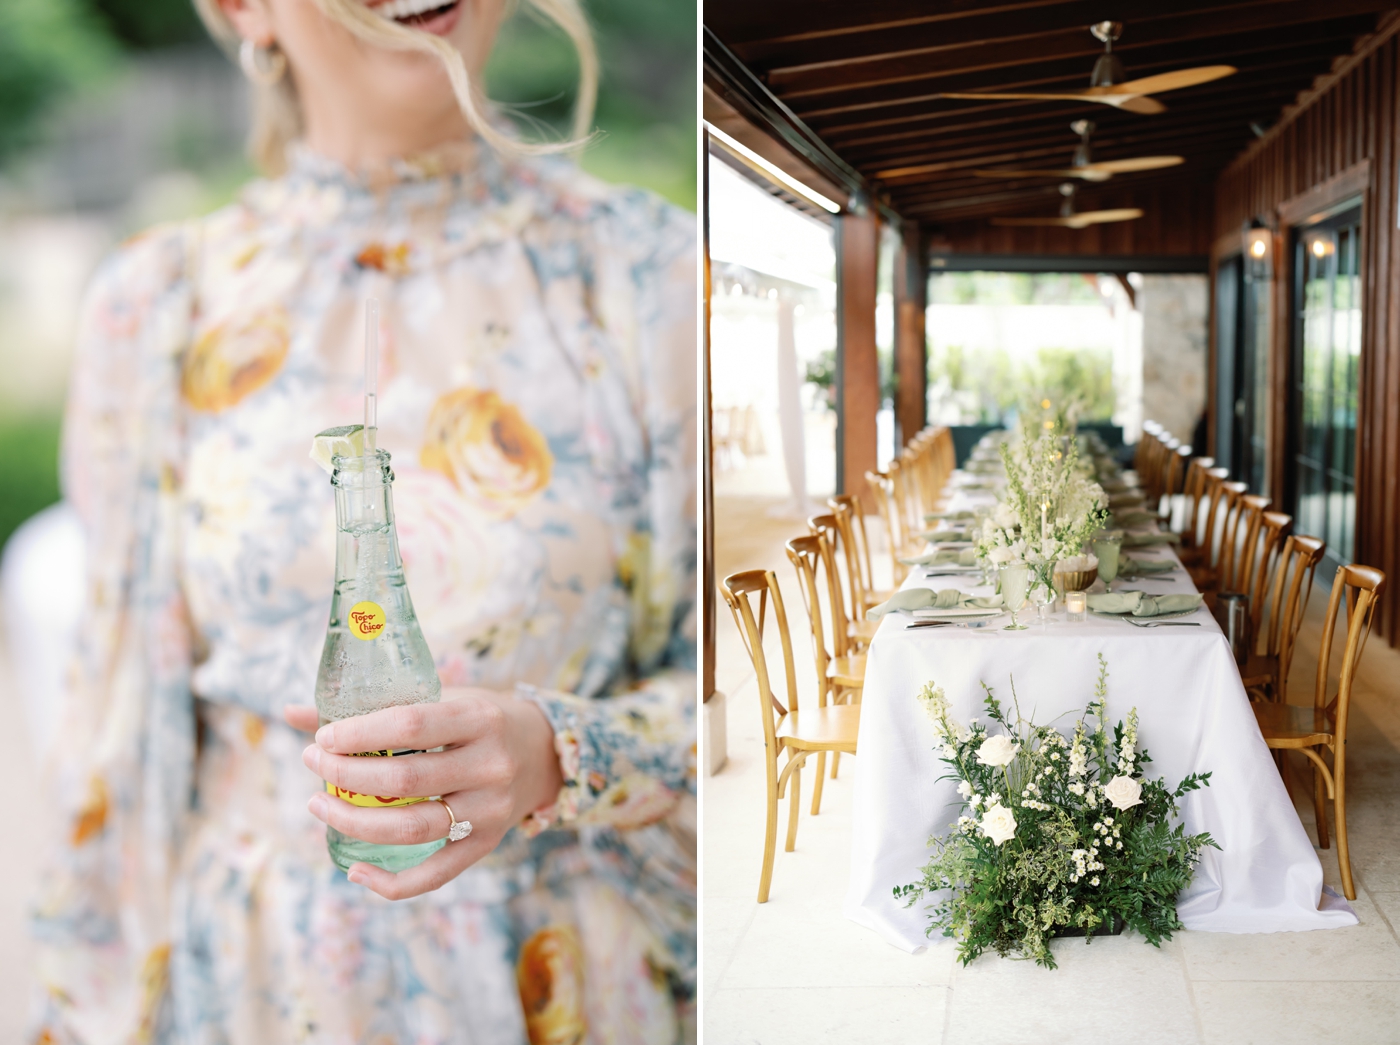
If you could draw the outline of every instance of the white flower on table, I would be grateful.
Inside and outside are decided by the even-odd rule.
[[[984,833],[988,837],[998,846],[1014,837],[1017,824],[1012,811],[998,802],[987,809],[979,822],[979,826]]]
[[[1015,757],[1020,747],[1006,735],[995,735],[987,738],[978,748],[977,759],[980,764],[995,767],[1007,766]]]
[[[1114,777],[1104,789],[1104,796],[1116,809],[1123,811],[1141,803],[1141,784],[1136,780],[1127,776],[1120,775]]]
[[[960,782],[957,789],[960,796],[966,800],[971,798],[972,794],[972,786],[967,780]]]
[[[1019,523],[1019,519],[1015,511],[1009,503],[1005,501],[998,503],[992,515],[992,521],[1000,528],[1004,530],[1010,530]]]
[[[1007,564],[1015,557],[1015,553],[1011,548],[1003,546],[992,547],[988,552],[987,557],[992,564],[999,566]]]

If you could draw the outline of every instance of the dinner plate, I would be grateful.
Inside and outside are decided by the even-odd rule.
[[[961,607],[945,609],[923,609],[911,611],[914,618],[920,620],[945,619],[963,619],[998,616],[1005,612],[1004,610],[972,607]]]
[[[1136,617],[1131,611],[1125,612],[1105,612],[1089,610],[1093,615],[1108,619],[1121,619],[1129,617],[1144,621],[1165,620],[1193,615],[1203,607],[1199,606],[1190,610],[1171,613],[1158,614],[1150,617]]]

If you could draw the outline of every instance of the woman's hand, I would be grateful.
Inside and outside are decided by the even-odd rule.
[[[467,838],[448,844],[417,866],[396,874],[363,862],[350,865],[348,877],[389,899],[404,899],[437,889],[493,850],[507,831],[530,813],[554,802],[563,783],[550,724],[536,705],[493,690],[444,689],[442,702],[392,708],[331,723],[316,730],[316,741],[302,753],[305,764],[329,783],[354,793],[403,797],[442,796],[459,821],[470,820],[473,831]],[[356,806],[320,791],[307,802],[310,812],[336,830],[367,842],[398,845],[425,843],[446,837],[452,820],[442,803],[433,801],[379,809]],[[290,726],[308,731],[316,728],[316,709],[289,705],[283,712]],[[388,758],[352,757],[358,752],[384,750],[423,750],[421,754]]]

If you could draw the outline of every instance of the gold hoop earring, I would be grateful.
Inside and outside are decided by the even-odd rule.
[[[287,63],[285,56],[274,44],[264,48],[258,46],[251,38],[244,38],[239,49],[239,65],[245,76],[252,82],[261,86],[270,87],[278,83],[285,73]]]

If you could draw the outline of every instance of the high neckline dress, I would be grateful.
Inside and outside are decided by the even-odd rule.
[[[477,143],[355,172],[300,148],[285,177],[251,184],[236,203],[196,223],[157,229],[124,245],[100,270],[84,308],[64,443],[64,490],[83,520],[89,555],[88,605],[56,777],[67,819],[35,921],[40,946],[37,1040],[54,1042],[599,1043],[687,1041],[695,1037],[695,243],[693,218],[643,192],[599,184],[563,160],[504,161]],[[334,574],[334,504],[328,478],[307,455],[313,434],[360,418],[363,300],[382,302],[379,445],[393,454],[395,508],[409,589],[443,684],[513,689],[551,719],[566,783],[554,808],[513,830],[494,854],[432,895],[390,903],[347,881],[326,856],[323,827],[304,808],[321,783],[300,761],[307,738],[281,723],[284,703],[311,703]]]

